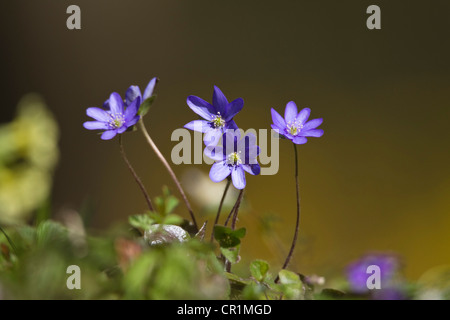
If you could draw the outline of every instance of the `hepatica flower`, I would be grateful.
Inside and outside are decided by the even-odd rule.
[[[139,97],[140,98],[140,102],[142,103],[153,95],[153,93],[157,80],[156,76],[149,81],[149,82],[145,90],[143,96],[139,87],[134,85],[129,87],[126,92],[125,97],[125,103],[127,106],[131,104],[134,100]]]
[[[292,101],[287,103],[284,118],[275,110],[272,107],[271,111],[273,123],[271,126],[275,131],[284,137],[292,141],[296,144],[303,144],[307,142],[307,137],[321,137],[324,133],[322,129],[317,129],[323,122],[322,118],[315,119],[308,121],[311,111],[309,108],[305,108],[298,112],[296,104]]]
[[[244,102],[242,98],[238,98],[229,103],[227,99],[220,89],[215,85],[213,95],[213,100],[211,104],[196,96],[189,96],[187,99],[188,106],[204,120],[195,120],[190,122],[184,126],[185,128],[204,133],[204,141],[207,146],[212,144],[216,145],[226,130],[238,128],[233,118],[243,108]]]
[[[351,290],[356,293],[364,293],[368,291],[367,282],[368,279],[374,272],[368,272],[368,267],[372,265],[378,266],[380,269],[381,289],[385,289],[392,288],[395,281],[395,277],[398,273],[400,266],[399,260],[395,255],[379,253],[369,254],[352,263],[348,266],[346,271],[347,277]]]
[[[260,150],[256,143],[256,136],[250,133],[246,135],[241,139],[241,135],[239,130],[231,130],[226,130],[226,131],[222,138],[222,145],[218,146],[207,146],[205,149],[205,154],[216,162],[212,165],[209,176],[213,182],[219,182],[231,175],[231,177],[233,184],[237,189],[244,189],[246,185],[245,171],[253,175],[258,175],[260,172],[260,167],[256,159],[259,154]]]
[[[105,130],[101,136],[101,139],[106,140],[110,140],[118,134],[122,134],[124,132],[130,127],[136,124],[140,117],[137,113],[141,101],[141,97],[138,97],[128,105],[125,105],[124,102],[119,94],[114,92],[104,104],[103,109],[95,107],[88,108],[86,112],[87,115],[96,120],[97,121],[88,121],[83,124],[86,129],[91,130]]]

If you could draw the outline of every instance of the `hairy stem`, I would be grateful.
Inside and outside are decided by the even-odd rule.
[[[295,181],[296,185],[297,207],[297,213],[295,231],[293,240],[291,246],[290,250],[283,265],[282,269],[286,269],[290,262],[292,258],[294,252],[298,237],[299,232],[300,216],[300,195],[299,191],[298,172],[298,157],[296,144],[293,144],[294,148],[295,160]],[[277,279],[275,280],[278,280],[278,276]]]
[[[142,118],[138,121],[138,125],[144,135],[145,138],[157,156],[166,168],[179,191],[186,206],[188,210],[195,228],[199,230],[193,211],[181,185],[175,174],[171,168],[169,164],[155,144],[151,138],[146,128]]]
[[[234,211],[234,213],[231,225],[232,230],[235,230],[236,226],[237,219],[238,213],[242,199],[244,191],[244,189],[243,188],[240,192],[238,199],[236,203],[236,207]]]
[[[227,183],[222,196],[218,209],[215,220],[213,226],[213,230],[211,236],[211,240],[209,241],[213,242],[214,236],[214,228],[217,224],[218,223],[222,207],[229,188],[231,183],[231,179],[229,179],[228,178]]]
[[[128,168],[135,180],[143,194],[147,204],[150,211],[154,211],[154,207],[153,206],[150,198],[141,180],[135,171],[127,157],[123,146],[122,140],[122,136],[120,135],[119,134],[119,139],[120,153]]]
[[[232,215],[233,215],[232,224],[231,226],[232,230],[235,230],[236,222],[239,209],[242,199],[244,191],[244,189],[242,189],[239,194],[236,202],[233,208],[228,216],[226,221],[225,222],[225,226],[227,226],[228,222]],[[226,272],[230,272],[231,270],[231,262],[227,260],[225,262],[225,266]]]
[[[224,226],[227,226],[230,219],[233,215],[233,214],[237,209],[240,205],[241,200],[243,195],[244,189],[242,189],[239,194],[237,199],[235,203],[226,220],[224,224]]]

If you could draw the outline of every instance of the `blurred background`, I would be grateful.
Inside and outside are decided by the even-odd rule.
[[[196,95],[211,102],[213,85],[219,86],[229,100],[244,97],[245,107],[235,119],[241,128],[271,128],[270,107],[282,113],[287,102],[294,99],[298,106],[312,108],[311,118],[323,117],[324,136],[299,147],[301,201],[302,205],[301,240],[290,269],[307,274],[331,275],[341,272],[348,262],[369,251],[397,252],[404,260],[406,277],[415,279],[432,267],[450,263],[450,209],[449,90],[450,86],[449,1],[443,1],[210,1],[179,1],[109,0],[83,1],[17,0],[0,3],[0,23],[2,86],[1,123],[10,123],[16,116],[18,103],[25,94],[35,91],[43,97],[59,127],[59,161],[55,171],[50,202],[55,213],[61,210],[78,210],[88,205],[91,209],[90,229],[104,230],[118,223],[126,222],[129,215],[143,213],[147,205],[120,157],[117,140],[105,141],[82,127],[87,107],[100,106],[113,90],[123,94],[132,83],[144,87],[153,76],[159,77],[158,98],[146,120],[148,130],[167,158],[176,144],[170,140],[173,130],[196,118],[185,102],[188,95]],[[295,221],[295,191],[292,147],[284,139],[280,144],[280,169],[277,175],[248,177],[245,202],[238,225],[248,228],[241,255],[247,259],[263,258],[280,267],[290,245]],[[200,221],[212,221],[223,187],[208,180],[209,165],[174,165],[174,170],[183,182]],[[160,194],[165,183],[178,196],[175,187],[139,132],[124,136],[124,143],[130,159],[153,197]],[[66,29],[66,8],[72,4],[80,5],[82,30]],[[366,8],[373,3],[381,7],[381,30],[368,30]],[[181,203],[176,213],[189,217]],[[232,204],[237,194],[231,194],[227,201]]]

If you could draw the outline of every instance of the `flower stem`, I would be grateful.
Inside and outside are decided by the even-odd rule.
[[[119,142],[120,150],[122,157],[124,160],[127,166],[130,171],[143,194],[147,203],[148,207],[150,211],[154,211],[154,207],[153,206],[150,198],[141,180],[135,171],[128,159],[125,152],[122,141],[122,137],[123,136],[119,135]]]
[[[1,226],[0,227],[0,231],[2,232],[9,243],[14,251],[14,252],[17,256],[18,252],[17,249],[14,243],[7,234]]]
[[[243,196],[244,190],[245,189],[242,189],[239,195],[238,200],[236,204],[236,208],[235,208],[233,217],[231,225],[232,230],[235,230],[236,226],[237,219],[238,213]]]
[[[231,183],[231,179],[228,179],[227,182],[225,189],[220,202],[215,220],[213,226],[213,230],[211,236],[211,240],[209,241],[213,242],[214,236],[214,226],[216,226],[219,220],[220,215],[223,204],[229,188]]]
[[[180,183],[175,174],[171,168],[169,164],[155,144],[148,133],[142,118],[138,121],[138,125],[143,133],[148,143],[151,147],[157,156],[166,168],[179,191],[188,210],[195,228],[199,230],[193,211],[187,198],[182,188]]]
[[[300,195],[299,191],[298,172],[298,160],[297,149],[296,144],[293,144],[294,148],[295,160],[295,180],[296,184],[297,206],[297,214],[295,230],[294,237],[291,246],[290,250],[283,265],[282,269],[286,269],[290,262],[294,252],[299,232],[300,216]],[[276,283],[278,279],[278,277],[277,276]]]
[[[239,209],[242,199],[244,191],[244,189],[242,189],[239,194],[237,200],[226,221],[225,220],[225,225],[226,227],[228,223],[230,218],[232,215],[233,214],[232,224],[231,226],[232,230],[235,230],[236,222]],[[226,272],[230,272],[231,270],[231,262],[227,260],[225,262],[225,268]]]
[[[243,195],[244,189],[242,189],[239,194],[237,199],[225,222],[224,226],[227,226],[230,219],[233,216],[233,220],[235,219],[234,217],[237,216],[236,212],[238,209],[240,205],[241,200]],[[234,212],[235,214],[235,216],[234,216],[233,215]]]

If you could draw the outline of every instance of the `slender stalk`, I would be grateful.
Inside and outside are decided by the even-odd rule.
[[[171,168],[169,164],[155,144],[151,138],[146,128],[142,118],[138,121],[138,125],[147,141],[157,156],[166,168],[179,191],[188,210],[195,228],[199,230],[193,211],[181,185],[175,174]]]
[[[154,207],[153,206],[150,198],[141,180],[135,171],[128,159],[125,152],[124,147],[123,149],[122,137],[123,136],[119,135],[119,141],[120,151],[121,155],[139,187],[141,190],[144,196],[150,211],[154,211]]]
[[[244,189],[242,189],[239,194],[237,200],[226,221],[225,220],[225,225],[226,227],[228,223],[230,218],[232,215],[233,214],[232,224],[231,226],[232,230],[235,230],[236,222],[239,209],[242,199],[244,191]],[[225,262],[225,266],[226,272],[230,272],[231,270],[231,262],[227,260]]]
[[[244,189],[242,189],[239,194],[237,199],[235,203],[226,220],[224,224],[224,226],[227,226],[230,219],[233,215],[233,213],[237,210],[240,205],[241,200],[243,195]]]
[[[211,234],[211,238],[210,241],[213,242],[214,236],[214,228],[217,224],[218,223],[222,207],[229,188],[231,183],[231,179],[228,179],[219,205],[215,220],[213,226],[213,230]]]
[[[243,196],[244,190],[243,188],[240,193],[236,204],[236,208],[235,208],[233,217],[231,225],[232,230],[235,230],[236,226],[237,219],[238,213]]]
[[[7,234],[1,226],[0,227],[0,231],[2,232],[9,243],[14,251],[14,252],[17,256],[18,252],[17,249],[14,243]]]
[[[295,230],[294,237],[291,246],[290,250],[283,265],[282,269],[286,269],[290,262],[293,255],[297,240],[299,232],[300,214],[300,195],[299,191],[298,172],[298,160],[297,149],[296,144],[293,143],[294,148],[295,160],[295,180],[296,184],[297,206],[297,214]]]

